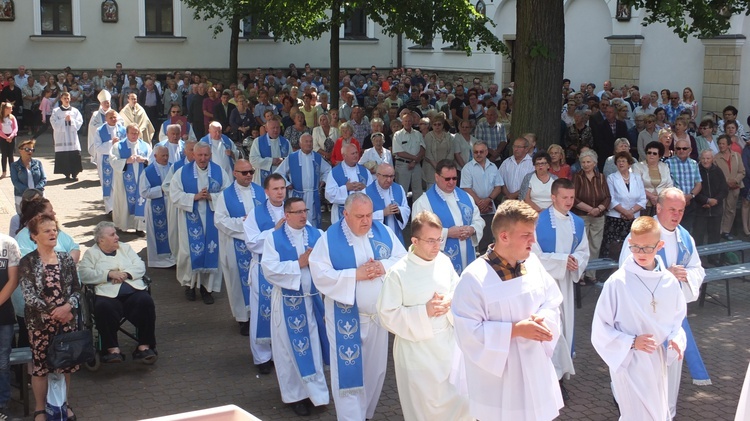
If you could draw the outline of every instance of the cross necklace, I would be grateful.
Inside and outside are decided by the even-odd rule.
[[[649,289],[639,276],[634,274],[636,277],[650,293],[652,298],[650,304],[652,307],[654,313],[656,313],[656,307],[657,303],[655,300],[655,292],[659,285],[661,281],[661,277],[657,283],[657,284],[653,290]]]

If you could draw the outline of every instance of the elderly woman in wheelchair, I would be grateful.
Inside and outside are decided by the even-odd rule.
[[[82,283],[96,287],[93,312],[97,328],[101,336],[102,362],[109,363],[116,363],[124,361],[124,354],[120,351],[117,335],[123,317],[136,327],[138,334],[138,345],[133,354],[133,360],[148,364],[154,364],[158,357],[155,347],[155,310],[154,303],[143,280],[146,271],[145,264],[129,245],[120,242],[113,223],[104,221],[99,223],[94,229],[95,246],[87,250],[79,264],[79,275]]]

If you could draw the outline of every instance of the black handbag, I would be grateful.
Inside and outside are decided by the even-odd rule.
[[[91,330],[83,329],[82,317],[79,309],[77,317],[78,325],[78,330],[73,332],[61,333],[56,334],[52,339],[47,352],[47,365],[50,370],[66,369],[78,365],[94,360],[96,351],[93,345],[93,338]]]

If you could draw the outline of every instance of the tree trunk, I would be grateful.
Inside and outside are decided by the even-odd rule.
[[[238,49],[239,41],[240,23],[241,19],[239,15],[235,14],[232,18],[231,23],[230,48],[229,73],[229,79],[227,82],[226,86],[229,87],[233,81],[237,81],[238,65]]]
[[[329,92],[329,106],[333,109],[338,109],[339,99],[339,72],[340,62],[339,49],[340,41],[339,34],[341,23],[341,4],[339,0],[334,0],[332,7],[331,28],[330,51],[330,70],[329,81],[330,85]]]
[[[562,1],[539,0],[524,0],[517,2],[517,27],[515,56],[516,64],[512,130],[516,138],[530,132],[537,134],[537,146],[539,150],[546,150],[549,145],[560,142],[561,134],[561,90],[563,75],[564,51],[565,42],[564,11]]]

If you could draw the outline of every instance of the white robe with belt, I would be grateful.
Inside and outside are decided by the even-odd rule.
[[[469,396],[471,415],[480,420],[546,421],[558,417],[563,402],[554,367],[551,359],[560,333],[559,307],[562,301],[562,296],[555,282],[544,269],[536,256],[532,253],[524,263],[527,274],[502,282],[493,268],[482,257],[471,263],[463,272],[455,291],[452,306],[456,336],[463,358],[454,368],[453,378],[461,379],[464,374]],[[526,339],[521,337],[511,338],[513,323],[529,318],[533,313],[542,317],[554,336],[551,341],[543,342]]]
[[[187,230],[186,212],[193,212],[194,194],[185,192],[182,182],[182,171],[186,167],[182,167],[176,171],[171,179],[169,188],[170,192],[169,196],[173,206],[177,209],[177,220],[178,244],[176,256],[177,262],[177,280],[184,286],[196,287],[204,286],[208,292],[220,291],[222,275],[219,269],[210,273],[193,273],[190,255],[189,238]],[[219,193],[210,193],[211,201],[201,200],[198,205],[197,210],[200,215],[204,230],[206,222],[206,212],[208,208],[215,210],[215,204],[219,198]],[[202,170],[196,165],[198,177],[197,182],[198,191],[208,187],[208,169]],[[227,188],[232,182],[227,174],[222,174],[223,183],[221,190]]]
[[[309,398],[315,406],[325,405],[329,404],[329,393],[323,369],[322,354],[317,322],[314,312],[313,300],[307,295],[305,298],[306,319],[310,342],[310,349],[312,353],[316,371],[314,378],[308,382],[303,382],[295,362],[294,351],[290,341],[284,318],[282,298],[282,288],[298,291],[301,285],[303,294],[310,294],[313,283],[309,267],[300,268],[298,261],[281,261],[275,245],[273,236],[268,236],[264,245],[262,264],[265,278],[274,286],[272,296],[271,332],[273,347],[272,352],[275,361],[284,362],[277,365],[275,369],[283,402],[292,403]],[[298,230],[286,228],[291,235],[291,239],[297,251],[298,256],[305,252],[303,229]]]
[[[127,163],[129,157],[121,156],[119,150],[118,144],[113,144],[110,153],[110,164],[114,170],[112,192],[113,200],[113,212],[112,216],[114,224],[118,229],[123,230],[133,229],[143,231],[146,225],[144,218],[129,214],[127,198],[125,188],[123,171]],[[138,147],[140,142],[132,142],[125,139],[121,142],[127,142],[131,152],[131,156],[139,155],[147,159],[151,152],[151,146],[149,142],[144,142],[148,151],[145,155],[141,154],[141,149]],[[134,161],[133,166],[135,180],[139,179],[141,175],[138,166]]]
[[[332,392],[335,402],[338,421],[361,421],[374,416],[384,381],[388,356],[388,332],[380,325],[376,305],[383,282],[382,277],[366,281],[356,281],[356,269],[335,270],[330,258],[327,235],[323,235],[316,244],[310,256],[310,268],[315,285],[325,297],[325,314],[327,334],[330,343]],[[336,328],[334,320],[334,301],[349,305],[354,304],[355,298],[359,309],[362,349],[364,390],[344,396],[339,393],[339,389],[336,341]],[[358,267],[375,257],[368,236],[355,236],[351,233],[347,237],[351,242]],[[393,265],[406,255],[406,251],[394,233],[388,229],[393,246],[390,258],[380,261],[387,272]],[[345,233],[350,229],[344,225]]]
[[[571,253],[573,235],[570,215],[564,215],[551,206],[550,211],[556,220],[555,252],[544,253],[537,242],[533,243],[532,250],[537,256],[545,269],[556,282],[563,296],[563,301],[560,308],[562,323],[561,335],[553,356],[553,361],[557,374],[558,379],[567,378],[575,374],[571,353],[574,342],[574,315],[575,311],[574,284],[579,281],[584,272],[589,260],[589,250],[587,237],[585,233],[577,233],[583,237],[576,249]],[[571,254],[578,263],[578,270],[570,272],[567,268],[567,259]]]
[[[437,318],[427,316],[426,304],[436,292],[450,299],[459,279],[449,258],[440,252],[433,261],[426,261],[410,251],[407,256],[395,264],[385,277],[377,306],[381,324],[394,335],[393,358],[400,402],[405,421],[473,420],[469,413],[468,399],[460,394],[456,386],[449,382],[451,367],[458,353],[453,326],[453,317],[450,312]]]
[[[175,251],[170,248],[170,253],[158,254],[152,215],[151,203],[152,199],[157,199],[165,196],[161,185],[157,186],[151,186],[144,169],[140,176],[139,187],[139,193],[142,198],[146,199],[145,210],[145,218],[147,237],[147,254],[149,267],[167,268],[175,265]],[[157,163],[150,164],[155,165],[160,178],[163,182],[169,170],[168,165],[161,165]],[[172,206],[165,197],[165,203],[167,214]],[[175,228],[170,226],[168,220],[168,231]]]

